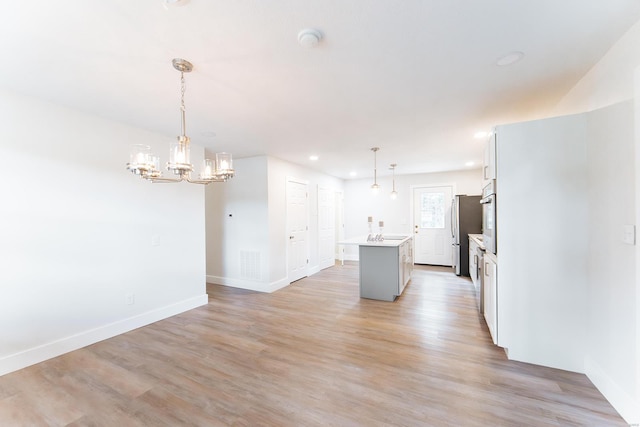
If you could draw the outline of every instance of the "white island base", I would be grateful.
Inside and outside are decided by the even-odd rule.
[[[383,242],[367,242],[366,237],[346,240],[339,244],[359,245],[359,273],[360,297],[386,301],[394,301],[403,291],[410,279],[413,266],[412,245],[412,236],[395,236],[386,238]]]

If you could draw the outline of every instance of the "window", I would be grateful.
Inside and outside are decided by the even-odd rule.
[[[420,228],[433,229],[445,229],[445,194],[442,192],[422,193],[421,196],[420,223]]]

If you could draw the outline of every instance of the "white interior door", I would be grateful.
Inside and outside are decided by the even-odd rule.
[[[451,219],[450,215],[453,192],[452,186],[440,186],[438,187],[417,187],[413,189],[414,207],[414,242],[415,246],[414,257],[414,262],[418,264],[424,264],[452,266]]]
[[[335,201],[335,259],[339,259],[344,266],[344,246],[336,243],[344,240],[345,236],[344,231],[344,196],[342,192],[338,192],[334,193]]]
[[[335,265],[335,198],[333,190],[320,187],[318,189],[318,216],[320,269],[331,267]]]
[[[307,276],[309,247],[308,232],[308,183],[289,179],[287,181],[287,219],[288,261],[288,279],[290,283]]]

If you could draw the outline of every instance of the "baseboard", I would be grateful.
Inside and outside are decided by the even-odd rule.
[[[266,293],[271,293],[289,285],[290,284],[286,277],[273,282],[261,282],[249,280],[238,279],[209,275],[208,275],[206,277],[207,283],[213,283],[236,288]]]
[[[322,270],[321,269],[319,265],[317,266],[309,267],[308,270],[308,276],[314,275],[315,274]]]
[[[585,356],[585,373],[590,380],[629,425],[640,425],[640,403],[624,390],[611,378],[607,374],[593,359]]]
[[[208,296],[204,294],[167,306],[156,309],[67,337],[7,356],[0,359],[0,376],[10,373],[41,362],[127,332],[167,318],[198,307],[208,303]]]
[[[207,283],[213,283],[236,288],[266,293],[272,293],[289,285],[290,283],[287,277],[271,282],[260,282],[249,280],[237,279],[211,275],[207,275],[206,278]],[[309,267],[308,272],[308,277],[321,271],[319,266],[315,266],[313,267]]]

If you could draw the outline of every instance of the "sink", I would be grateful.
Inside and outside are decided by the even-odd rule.
[[[384,240],[402,240],[408,237],[407,235],[383,235]]]

